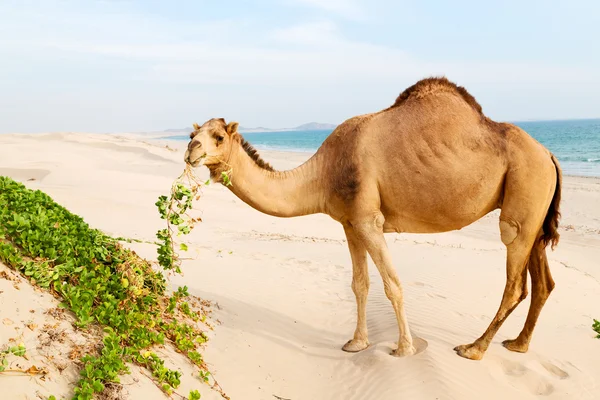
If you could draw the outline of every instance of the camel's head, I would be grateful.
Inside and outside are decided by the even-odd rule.
[[[223,118],[214,118],[207,121],[201,126],[195,123],[193,126],[194,130],[190,135],[190,140],[184,157],[184,161],[194,167],[201,165],[207,166],[209,168],[217,166],[228,161],[234,140],[236,140],[238,124],[237,122],[226,123]]]

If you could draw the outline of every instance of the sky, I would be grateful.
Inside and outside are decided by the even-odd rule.
[[[352,116],[380,110],[392,104],[398,94],[421,78],[441,74],[469,90],[481,104],[485,113],[493,119],[507,121],[600,117],[600,3],[596,0],[505,0],[501,3],[480,1],[278,0],[231,1],[173,0],[0,0],[0,133],[67,131],[94,132],[139,132],[188,127],[214,117],[237,121],[242,127],[289,127],[312,121],[337,124]]]

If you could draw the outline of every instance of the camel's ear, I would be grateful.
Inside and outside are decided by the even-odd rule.
[[[199,130],[200,128],[200,126],[196,123],[194,123],[193,126],[194,130]]]
[[[226,128],[226,132],[230,135],[231,135],[237,132],[237,131],[239,124],[238,122],[231,122],[227,124]]]

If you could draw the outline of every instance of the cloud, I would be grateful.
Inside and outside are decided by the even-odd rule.
[[[308,7],[318,9],[347,18],[356,20],[364,19],[366,16],[366,12],[364,8],[359,5],[356,1],[352,0],[287,0],[294,3]]]
[[[415,56],[393,46],[348,39],[339,24],[327,17],[290,25],[272,27],[255,20],[236,19],[177,21],[127,11],[120,2],[94,2],[92,8],[74,7],[79,2],[49,1],[32,11],[20,6],[4,6],[0,18],[0,51],[25,52],[55,59],[61,54],[94,55],[98,63],[118,59],[137,63],[135,80],[143,79],[195,84],[233,84],[314,85],[332,84],[399,85],[431,74],[444,74],[464,85],[477,83],[501,85],[507,83],[547,84],[558,83],[600,83],[600,70],[584,65],[559,65],[513,61],[485,62],[430,60]],[[303,5],[338,13],[357,13],[362,9],[354,0],[292,0]]]
[[[270,35],[275,41],[290,44],[297,44],[315,46],[329,46],[339,44],[342,40],[338,27],[333,21],[327,20],[316,21],[299,24],[284,28],[275,29]]]
[[[349,24],[336,18],[350,2],[335,1],[325,5],[308,0],[294,0],[327,13],[298,23],[273,19],[268,23],[255,16],[226,19],[183,21],[127,11],[121,2],[102,3],[102,7],[90,9],[72,7],[76,2],[49,2],[29,13],[24,7],[4,8],[0,14],[0,75],[11,78],[0,81],[0,103],[12,107],[3,119],[17,128],[50,118],[56,126],[71,126],[80,117],[80,127],[97,117],[97,126],[126,126],[137,129],[132,116],[152,115],[147,124],[173,124],[199,115],[230,113],[247,125],[284,126],[316,119],[338,122],[349,116],[389,105],[402,90],[424,76],[444,75],[464,86],[478,98],[485,110],[523,117],[530,114],[537,117],[592,114],[594,101],[600,91],[600,70],[589,64],[569,64],[568,60],[529,62],[516,60],[478,61],[431,59],[405,51],[401,47],[351,38],[346,34]],[[74,117],[72,110],[79,110],[82,116]],[[107,110],[100,119],[98,110]],[[17,122],[17,110],[23,116]]]
[[[429,75],[445,75],[461,84],[489,84],[500,85],[508,83],[547,84],[566,82],[574,84],[600,82],[600,71],[584,66],[558,66],[542,63],[528,63],[508,61],[496,62],[446,62],[421,59],[394,47],[347,39],[334,21],[324,19],[268,30],[253,40],[245,28],[232,21],[216,21],[193,27],[192,34],[184,27],[161,26],[156,28],[146,41],[140,33],[151,27],[146,24],[132,25],[136,20],[122,17],[123,25],[110,25],[110,30],[117,36],[103,35],[55,35],[43,39],[41,35],[17,40],[0,39],[0,47],[26,48],[30,51],[44,51],[94,55],[103,57],[130,60],[139,63],[135,79],[155,80],[163,82],[197,84],[285,85],[289,86],[334,84],[401,85]],[[137,31],[135,37],[129,38],[125,32],[130,29]],[[211,35],[220,29],[226,31],[227,35]],[[160,40],[155,40],[156,31],[160,31]],[[191,37],[196,40],[184,40],[179,37]]]

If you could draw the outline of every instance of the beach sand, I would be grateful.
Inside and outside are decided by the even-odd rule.
[[[400,358],[390,356],[398,335],[393,308],[385,296],[380,277],[369,258],[371,285],[366,309],[371,346],[361,353],[344,353],[340,348],[353,334],[357,309],[351,287],[351,261],[341,226],[325,214],[286,219],[264,215],[240,201],[226,188],[213,183],[204,189],[194,208],[203,220],[185,240],[190,248],[183,265],[184,276],[171,278],[174,285],[187,285],[190,292],[214,303],[213,318],[218,320],[203,356],[220,385],[233,400],[376,399],[597,399],[600,392],[600,342],[591,328],[593,318],[600,318],[600,179],[564,177],[560,244],[548,256],[556,287],[542,311],[528,354],[511,353],[499,344],[505,339],[517,337],[528,311],[530,296],[505,321],[481,362],[462,359],[452,349],[457,345],[472,342],[485,330],[498,308],[505,282],[505,249],[499,238],[497,210],[462,231],[428,235],[396,234],[385,235],[404,289],[406,310],[413,337],[424,350],[415,356]],[[56,133],[39,135],[0,135],[0,175],[8,175],[34,189],[41,189],[74,213],[79,214],[91,225],[113,235],[153,241],[162,224],[154,204],[184,168],[182,150],[186,143],[141,141],[140,136]],[[58,323],[43,311],[56,307],[56,300],[19,282],[20,290],[0,274],[0,346],[24,330],[30,316],[38,327]],[[0,375],[2,393],[16,399],[37,398],[34,393],[66,395],[77,376],[73,368],[58,369],[52,366],[46,379]],[[124,398],[161,398],[165,397],[140,374],[125,378]],[[278,169],[294,168],[309,157],[306,153],[261,152]],[[204,399],[218,398],[211,389],[186,375],[180,394],[199,387]],[[155,247],[136,243],[129,245],[146,258],[155,258]],[[61,354],[61,345],[43,348],[46,352]],[[71,341],[85,340],[80,333],[68,333]],[[28,332],[31,342],[39,345],[38,333]],[[206,178],[208,172],[200,168],[199,175]],[[179,368],[189,371],[183,360]],[[7,317],[13,324],[2,324]]]

